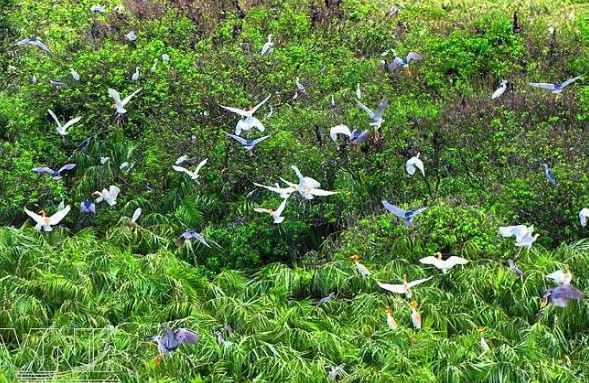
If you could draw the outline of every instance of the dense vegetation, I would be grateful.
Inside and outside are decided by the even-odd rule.
[[[581,291],[589,287],[589,246],[578,220],[579,209],[589,206],[589,87],[581,80],[556,97],[527,83],[560,81],[589,72],[589,10],[579,1],[417,1],[406,4],[395,17],[387,14],[393,2],[360,0],[257,0],[248,1],[104,0],[105,14],[89,12],[94,1],[3,0],[0,19],[0,326],[25,334],[34,327],[116,329],[99,364],[128,382],[327,382],[326,367],[347,364],[339,382],[577,382],[589,379],[589,303],[585,300],[539,311],[540,298],[550,283],[543,276],[567,263]],[[253,207],[277,207],[281,198],[252,183],[274,184],[280,178],[296,181],[291,164],[339,194],[307,201],[294,194],[289,200],[280,226]],[[379,139],[357,147],[330,140],[328,128],[340,124],[369,129],[366,116],[353,100],[357,82],[365,104],[374,108],[385,95],[390,99]],[[219,106],[253,107],[268,95],[273,96],[258,113],[272,137],[248,153],[224,134],[233,131],[238,118]],[[193,329],[202,336],[199,344],[184,346],[156,367],[157,347],[144,337],[159,332],[162,323]],[[541,235],[530,251],[524,251],[517,263],[527,276],[519,280],[504,265],[518,250],[497,235],[498,226],[532,223]],[[433,275],[433,279],[414,289],[424,324],[420,332],[410,327],[408,300],[382,291],[374,280],[397,283],[406,272],[411,280]],[[0,332],[0,382],[11,382],[36,351]],[[65,220],[50,233],[35,232],[22,208],[55,212],[62,201],[74,207]],[[411,71],[384,72],[379,64],[382,52],[393,49],[401,57],[414,50],[425,56]],[[98,205],[96,216],[78,212],[80,202],[111,184],[122,189],[116,206]],[[471,263],[444,274],[417,261],[436,252],[466,257]],[[382,198],[405,208],[430,207],[407,228],[381,207]],[[180,155],[209,160],[197,182],[171,168]],[[141,88],[121,118],[111,109],[110,86],[125,96]],[[59,181],[32,173],[32,167],[58,167],[67,162],[78,166]],[[63,119],[83,117],[62,141],[47,108]],[[405,161],[419,152],[426,167],[426,177],[406,175]],[[187,227],[203,233],[212,247],[177,240]],[[52,53],[13,43],[33,35],[48,45]],[[90,343],[65,357],[70,366],[83,363],[89,352]],[[350,258],[359,253],[373,276],[361,279]],[[507,92],[495,101],[490,96],[503,77],[511,82]],[[385,305],[390,305],[400,328],[391,332],[386,324]],[[555,188],[545,179],[541,162],[549,163],[559,183]],[[275,36],[272,54],[259,54],[268,34]],[[307,93],[293,101],[297,76]],[[128,220],[137,206],[144,210],[136,226]],[[54,368],[50,347],[46,359],[35,367]],[[334,291],[337,297],[323,306],[313,303]],[[483,335],[492,349],[485,353],[478,343]],[[228,343],[218,344],[214,331],[222,331]],[[62,338],[48,338],[45,345],[59,347]],[[133,29],[139,37],[133,43],[124,36]],[[68,87],[53,87],[49,80],[68,82]],[[70,67],[80,73],[80,81],[71,80]],[[130,80],[136,67],[141,67],[138,81]]]

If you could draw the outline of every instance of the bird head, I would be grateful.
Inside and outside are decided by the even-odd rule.
[[[439,258],[437,259],[442,259],[442,253],[440,252],[436,252],[435,255]]]
[[[544,309],[548,304],[548,297],[546,296],[542,298],[540,302],[540,309]]]
[[[479,332],[481,334],[486,330],[482,327],[478,327],[480,328],[477,328],[477,332]]]
[[[402,277],[404,283],[407,283],[407,274],[403,274]]]
[[[418,306],[418,305],[417,301],[414,300],[410,302],[410,306],[411,306],[413,310],[416,310]]]
[[[94,196],[98,197],[102,195],[102,193],[98,191],[96,191],[92,193],[92,196]]]
[[[39,210],[38,214],[42,216],[44,218],[46,218],[46,213],[44,209],[40,209],[42,210]]]
[[[387,314],[391,314],[392,311],[390,305],[386,305],[385,310],[385,311]]]
[[[360,260],[360,256],[356,255],[354,255],[350,257],[354,262],[358,262]]]

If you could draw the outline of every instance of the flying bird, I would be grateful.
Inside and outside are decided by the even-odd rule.
[[[68,135],[68,129],[70,128],[81,120],[81,117],[77,117],[67,121],[63,126],[55,114],[52,110],[48,109],[48,112],[52,117],[56,123],[57,127],[56,128],[57,132],[63,137]]]
[[[35,37],[29,37],[31,38],[26,38],[18,41],[13,45],[17,46],[21,46],[28,45],[35,46],[42,50],[46,52],[51,53],[51,52],[47,46],[40,40]]]
[[[254,140],[251,140],[240,137],[240,136],[228,133],[224,133],[228,136],[232,138],[241,144],[245,149],[249,151],[251,150],[258,144],[270,137],[271,137],[271,135],[267,135]]]
[[[85,200],[80,203],[80,212],[86,214],[95,214],[96,212],[96,207],[95,205],[90,199],[86,198]]]
[[[569,79],[562,83],[529,83],[531,86],[540,88],[545,90],[552,91],[550,92],[557,95],[559,94],[568,86],[577,80],[582,78],[582,76],[578,76]]]
[[[533,242],[538,238],[539,234],[532,236],[532,232],[534,231],[534,226],[516,225],[514,226],[499,227],[499,234],[503,237],[510,237],[514,236],[516,240],[515,246],[520,247],[530,248]]]
[[[385,96],[380,102],[378,107],[375,112],[374,112],[356,98],[355,100],[357,105],[367,114],[370,120],[369,126],[374,127],[375,131],[375,139],[378,140],[379,136],[378,132],[384,121],[383,115],[385,110],[388,105],[388,100]]]
[[[445,260],[442,259],[442,252],[437,252],[435,257],[431,256],[425,257],[420,259],[419,262],[423,264],[432,265],[437,268],[441,270],[443,274],[446,274],[448,270],[457,265],[465,265],[469,261],[461,257],[452,256]]]
[[[261,52],[262,55],[264,55],[272,53],[274,44],[272,40],[273,36],[274,35],[270,34],[267,37],[267,41],[263,46]]]
[[[297,186],[295,183],[294,186],[289,186],[285,188],[281,188],[277,182],[274,186],[268,186],[253,182],[255,186],[264,188],[275,193],[279,194],[281,198],[285,199],[290,197],[293,193],[297,191]]]
[[[558,270],[554,272],[547,275],[545,277],[549,279],[560,285],[568,285],[570,284],[572,280],[572,276],[573,276],[568,265],[564,265],[565,270]]]
[[[552,304],[559,307],[566,307],[570,300],[580,300],[584,298],[584,293],[575,287],[569,284],[548,289],[543,296],[541,301],[540,308],[542,309],[548,305],[548,304]]]
[[[180,166],[174,165],[172,167],[175,171],[182,172],[188,175],[189,175],[192,180],[195,180],[199,178],[199,173],[202,167],[208,162],[208,158],[206,158],[197,165],[194,171],[189,171],[189,170],[185,168]]]
[[[584,227],[587,225],[587,219],[589,216],[589,208],[583,208],[579,213],[579,218],[581,226]]]
[[[160,354],[156,360],[156,364],[160,364],[164,356],[168,357],[178,348],[184,343],[193,344],[197,344],[200,339],[199,335],[194,331],[183,328],[173,331],[169,326],[165,325],[163,327],[163,335],[154,335],[147,338],[157,343]]]
[[[241,118],[238,122],[236,126],[235,134],[239,136],[242,130],[245,131],[250,131],[254,127],[262,133],[265,129],[264,125],[255,117],[253,115],[256,111],[268,101],[271,96],[269,96],[261,102],[259,104],[248,110],[244,110],[232,107],[227,107],[220,104],[221,108],[225,109],[229,111],[237,114],[241,116]]]
[[[76,166],[76,164],[70,163],[66,164],[65,164],[60,168],[56,170],[52,169],[48,167],[41,167],[33,168],[32,171],[38,174],[48,174],[52,176],[53,180],[58,180],[62,179],[62,177],[61,173],[64,171],[68,171],[73,170]]]
[[[190,229],[186,229],[184,232],[180,237],[182,239],[186,242],[192,239],[195,239],[204,245],[210,248],[211,247],[206,241],[203,235]]]
[[[283,222],[285,218],[285,217],[281,216],[282,213],[286,205],[287,199],[283,199],[281,203],[278,208],[274,210],[270,208],[254,208],[254,212],[255,211],[259,213],[266,213],[270,215],[272,217],[275,224],[279,224]]]
[[[407,275],[403,274],[403,284],[392,284],[382,283],[377,280],[377,284],[383,289],[393,293],[400,294],[404,294],[409,300],[412,296],[411,288],[427,281],[433,277],[431,277],[420,279],[410,282],[407,281]]]
[[[335,140],[336,142],[338,134],[342,135],[347,136],[352,144],[358,144],[367,142],[369,138],[369,133],[366,129],[365,131],[354,129],[350,131],[349,127],[345,125],[338,125],[330,128],[330,136],[334,142]]]
[[[321,189],[319,189],[321,185],[319,182],[312,178],[303,176],[299,170],[296,166],[292,165],[290,169],[293,169],[297,175],[299,179],[299,183],[297,187],[297,190],[301,196],[308,200],[314,199],[317,196],[328,196],[333,195],[339,192],[328,191]]]
[[[501,82],[499,86],[494,92],[491,97],[493,99],[495,99],[503,95],[504,93],[507,89],[508,81],[506,80],[501,80]]]
[[[143,88],[140,88],[135,91],[125,98],[121,100],[119,92],[112,88],[108,88],[108,92],[109,96],[113,99],[115,103],[112,107],[116,107],[116,109],[117,113],[121,114],[125,114],[127,111],[124,107],[135,95],[139,93],[139,91]]]
[[[423,161],[419,158],[421,153],[417,153],[417,155],[410,158],[406,163],[406,170],[409,175],[411,175],[415,174],[416,168],[420,170],[421,171],[423,176],[425,177],[425,173]]]
[[[367,267],[362,264],[359,262],[360,258],[360,256],[356,255],[352,255],[354,256],[349,257],[353,260],[356,267],[361,276],[365,278],[371,274]]]
[[[416,215],[421,213],[427,209],[427,207],[423,207],[418,209],[406,211],[396,206],[391,204],[385,200],[383,200],[382,203],[385,209],[399,218],[403,220],[405,226],[412,226],[413,220]]]
[[[93,196],[98,196],[95,200],[96,203],[105,202],[110,206],[116,205],[116,200],[121,190],[115,185],[111,185],[109,189],[103,188],[102,192],[98,191],[93,192]]]
[[[42,210],[37,214],[25,208],[24,209],[25,213],[30,217],[36,222],[35,229],[39,231],[43,230],[48,232],[53,230],[52,226],[57,225],[69,212],[71,208],[69,204],[63,209],[58,211],[51,216],[47,216],[44,210]]]
[[[409,52],[405,58],[403,58],[396,56],[394,58],[386,67],[390,73],[401,67],[407,70],[411,75],[410,66],[410,61],[423,61],[423,56],[415,52]]]

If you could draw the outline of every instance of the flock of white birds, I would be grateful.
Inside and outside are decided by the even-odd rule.
[[[283,187],[278,183],[272,186],[254,183],[254,185],[278,194],[282,200],[278,208],[254,208],[255,212],[268,214],[276,225],[285,221],[283,214],[289,198],[296,193],[306,200],[333,195],[339,192],[320,189],[321,185],[316,179],[303,175],[294,164],[292,168],[299,182],[292,182],[279,178],[287,186]],[[252,108],[244,109],[220,105],[224,109],[239,116],[234,133],[225,133],[249,151],[272,136],[268,135],[249,140],[249,134],[255,129],[262,133],[267,128],[254,114],[272,97],[268,96]],[[565,307],[570,299],[582,299],[583,293],[571,285],[572,274],[567,266],[564,270],[559,270],[546,276],[558,285],[548,290],[543,297],[542,307],[549,303]],[[417,302],[413,298],[413,288],[433,278],[429,277],[409,282],[405,273],[401,284],[393,284],[375,281],[385,291],[405,296],[411,308],[411,323],[417,329],[421,328],[421,318],[417,308]],[[515,237],[515,247],[529,250],[538,237],[533,226],[517,225],[498,228],[501,237]],[[360,101],[363,93],[357,83],[355,102],[368,115],[368,126],[374,129],[374,140],[380,139],[379,130],[384,122],[384,114],[389,101],[385,96],[374,112]],[[66,217],[72,207],[62,205],[57,212],[49,216],[42,210],[37,214],[25,208],[24,212],[36,222],[35,229],[49,231]],[[93,194],[94,202],[88,199],[80,203],[80,211],[84,213],[95,213],[95,203],[103,202],[113,207],[121,190],[115,184]],[[339,136],[344,136],[350,144],[358,145],[369,141],[372,133],[368,130],[351,129],[346,125],[341,124],[330,128],[330,137],[336,142]],[[433,266],[445,274],[454,267],[468,265],[468,260],[455,256],[446,258],[439,252],[435,255],[420,259],[420,263]],[[192,180],[198,180],[201,170],[207,165],[208,159],[203,159],[191,171],[181,164],[194,160],[183,154],[172,164],[172,169],[187,176]],[[424,56],[411,51],[404,59],[396,56],[389,62],[380,61],[385,70],[392,72],[400,68],[410,71],[409,66],[411,61],[422,61]],[[407,211],[382,200],[384,208],[400,219],[405,225],[410,226],[415,216],[425,211],[426,207]],[[108,95],[113,99],[117,117],[127,113],[127,105],[141,90],[141,87],[124,98],[114,88],[108,88]],[[71,128],[82,119],[78,116],[62,124],[55,112],[47,110],[55,122],[57,132],[64,140]],[[532,86],[547,90],[558,95],[568,86],[582,77],[578,76],[561,83],[529,83]],[[424,163],[418,153],[406,161],[406,171],[411,177],[418,171],[426,178]],[[46,167],[33,169],[36,173],[52,175],[54,179],[61,179],[61,172],[74,169],[76,164],[67,164],[56,170]],[[35,46],[46,52],[50,52],[49,48],[39,39],[32,37],[17,42],[14,46],[21,47],[27,45]],[[363,277],[369,277],[372,273],[361,263],[358,254],[352,257],[358,273]],[[202,234],[187,229],[180,237],[186,240],[194,238],[209,247]],[[260,53],[264,55],[272,54],[274,47],[273,36],[269,35]],[[386,324],[394,331],[398,326],[392,315],[391,307],[386,306]],[[498,89],[490,97],[496,99],[504,94],[508,88],[508,80],[502,80]],[[296,90],[292,98],[296,99],[306,94],[306,90],[297,77],[295,82]],[[517,276],[523,277],[523,272],[514,264],[520,253],[508,261],[509,267]],[[583,208],[579,214],[580,224],[586,226],[589,208]],[[556,186],[556,179],[545,163],[547,181]],[[138,207],[131,218],[131,223],[135,225],[142,211]],[[137,66],[130,79],[135,83],[139,78],[141,69]],[[129,41],[135,41],[139,37],[131,30],[126,36]],[[80,74],[72,68],[71,74],[75,81],[80,81]],[[332,293],[317,303],[322,304],[333,298],[336,294]],[[93,12],[105,12],[104,7],[97,5],[92,7]],[[100,157],[100,164],[106,164],[108,157]],[[332,367],[332,373],[345,366]],[[485,349],[486,342],[481,337],[481,346]],[[161,59],[170,60],[167,54]],[[332,95],[332,107],[335,102]]]

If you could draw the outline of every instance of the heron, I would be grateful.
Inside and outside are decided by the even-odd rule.
[[[62,138],[68,135],[68,129],[70,128],[81,120],[81,117],[76,117],[72,119],[71,119],[64,124],[62,125],[56,115],[52,110],[48,109],[48,113],[51,115],[55,122],[57,126],[56,129],[58,133],[62,136]]]
[[[261,102],[249,110],[245,110],[237,108],[220,105],[220,107],[231,112],[238,114],[241,118],[238,122],[236,126],[235,134],[239,136],[242,130],[245,131],[250,131],[254,127],[262,133],[265,129],[264,125],[257,118],[252,115],[272,97],[270,95]]]
[[[113,99],[115,103],[112,108],[116,108],[116,110],[118,114],[124,114],[128,111],[124,108],[128,102],[136,95],[140,92],[142,88],[140,88],[135,91],[128,96],[121,100],[121,98],[119,92],[112,88],[108,88],[108,92],[109,96]]]
[[[199,173],[202,167],[207,164],[208,160],[208,158],[206,158],[200,162],[196,167],[194,171],[191,171],[183,167],[177,165],[173,165],[172,167],[175,171],[184,173],[188,175],[193,180],[195,180],[199,178]]]
[[[224,133],[228,136],[232,138],[241,144],[247,151],[251,151],[255,146],[270,137],[271,137],[271,135],[267,135],[254,140],[251,140],[240,137],[240,136],[228,133]]]
[[[405,294],[406,298],[411,299],[412,295],[411,288],[428,281],[433,278],[431,277],[419,279],[408,283],[407,277],[407,273],[402,275],[403,283],[401,284],[392,284],[384,283],[377,281],[378,286],[387,291],[397,294]]]
[[[200,340],[200,336],[195,332],[191,330],[183,328],[173,331],[168,325],[164,325],[162,330],[164,335],[159,335],[149,336],[148,339],[156,342],[160,353],[156,360],[156,364],[159,366],[164,356],[170,357],[172,353],[184,343],[197,344]]]
[[[415,156],[411,157],[406,163],[406,170],[409,175],[414,175],[416,171],[416,168],[420,170],[424,178],[425,174],[424,165],[422,161],[419,157],[420,157],[420,153],[418,152]]]
[[[76,164],[70,163],[66,164],[63,165],[63,166],[56,170],[53,169],[48,167],[37,167],[32,169],[32,171],[38,174],[47,174],[51,175],[53,180],[59,180],[63,177],[61,173],[65,171],[69,171],[73,170],[76,166]]]
[[[259,213],[266,213],[270,215],[273,219],[274,224],[279,224],[283,222],[285,218],[285,217],[281,216],[282,213],[285,208],[287,200],[288,199],[283,199],[281,203],[277,209],[276,210],[269,208],[254,208],[254,212],[255,211]]]
[[[446,274],[448,270],[452,268],[457,265],[466,265],[469,261],[461,257],[452,256],[445,260],[442,259],[442,253],[437,251],[436,256],[431,256],[425,257],[420,259],[419,262],[423,264],[432,265],[442,271],[443,274]]]
[[[383,200],[382,203],[385,209],[399,218],[403,220],[405,226],[411,226],[413,222],[414,217],[419,214],[425,211],[428,207],[424,207],[412,210],[404,210],[396,206],[391,204],[385,200]]]
[[[25,208],[24,209],[25,213],[30,217],[36,222],[35,229],[39,231],[44,230],[46,233],[53,230],[52,226],[59,224],[71,210],[71,206],[67,204],[63,209],[58,211],[51,216],[47,216],[44,209],[39,211],[39,215]]]
[[[508,82],[507,80],[502,79],[499,86],[494,92],[491,97],[493,99],[495,99],[503,95],[506,90],[507,90]]]

